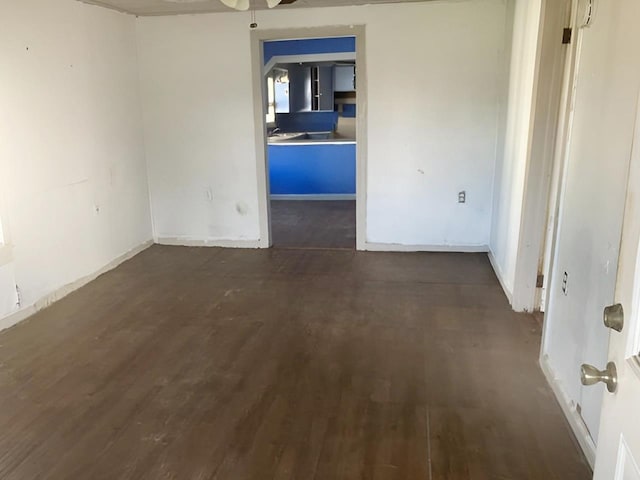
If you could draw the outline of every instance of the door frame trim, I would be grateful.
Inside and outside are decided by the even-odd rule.
[[[539,91],[545,79],[541,78],[542,54],[549,34],[547,22],[556,20],[548,20],[547,9],[550,0],[542,0],[539,17],[535,73],[533,89],[533,98],[529,120],[529,129],[527,143],[527,158],[524,183],[515,270],[513,287],[510,301],[515,311],[534,311],[540,307],[537,279],[543,257],[546,251],[547,229],[550,213],[555,206],[555,197],[552,190],[555,185],[553,179],[558,163],[563,161],[558,148],[565,140],[566,106],[572,95],[566,90],[572,86],[567,81],[572,75],[571,63],[574,59],[576,39],[578,35],[574,35],[574,40],[569,46],[563,45],[559,34],[555,52],[564,55],[563,71],[561,81],[552,88],[560,94],[558,101],[558,110],[554,113],[540,102],[546,101],[546,96],[541,100]],[[569,22],[575,26],[574,16],[577,9],[575,0],[569,0],[570,13],[564,13],[563,23]],[[540,124],[538,116],[546,112],[547,121],[552,114],[557,123],[552,134],[546,126],[548,121]],[[549,278],[548,272],[542,272],[547,282]]]
[[[356,37],[356,64],[358,68],[358,92],[356,102],[356,137],[357,141],[356,152],[356,250],[366,250],[366,222],[367,136],[367,106],[368,90],[366,59],[366,27],[362,25],[346,25],[344,26],[327,26],[321,27],[256,30],[251,31],[251,54],[254,109],[254,122],[256,154],[256,167],[258,194],[258,207],[260,238],[258,243],[261,248],[268,248],[272,246],[271,219],[269,192],[267,137],[265,118],[266,113],[265,109],[266,87],[263,74],[264,64],[263,42],[277,40],[342,37]]]

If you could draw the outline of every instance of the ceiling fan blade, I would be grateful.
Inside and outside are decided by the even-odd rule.
[[[266,0],[267,4],[269,8],[273,8],[277,6],[281,3],[282,0]]]
[[[235,9],[235,10],[244,11],[248,10],[250,7],[250,1],[248,0],[220,0],[222,3],[228,7]]]

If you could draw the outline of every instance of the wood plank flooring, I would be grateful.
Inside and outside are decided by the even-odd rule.
[[[298,201],[276,200],[271,202],[271,216],[272,236],[274,247],[279,248],[320,248],[343,249],[356,249],[356,201]]]
[[[423,480],[586,480],[592,476],[537,365],[541,327],[531,316],[512,313],[484,254],[397,254],[287,249],[258,251],[155,246],[30,319],[0,334],[0,479],[57,479],[383,480],[390,479]]]

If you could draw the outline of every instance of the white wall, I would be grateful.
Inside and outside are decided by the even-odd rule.
[[[483,249],[489,244],[498,122],[498,100],[501,95],[505,44],[506,6],[504,0],[472,0],[354,7],[261,11],[257,14],[260,28],[269,29],[358,24],[365,24],[368,85],[367,241],[372,243]],[[162,242],[258,245],[259,229],[250,51],[249,15],[228,13],[194,16],[139,18],[138,32],[145,133],[155,234]],[[466,189],[468,204],[459,206],[456,194]]]
[[[527,163],[530,151],[530,139],[534,101],[535,71],[542,0],[515,0],[508,106],[507,112],[505,141],[504,146],[500,146],[495,175],[490,251],[493,265],[507,295],[511,300],[513,293],[522,215],[524,186]]]
[[[21,0],[0,2],[0,186],[2,225],[12,245],[10,253],[5,246],[0,257],[0,320],[16,309],[16,284],[20,287],[22,308],[27,308],[65,286],[93,273],[151,238],[151,230],[138,82],[135,29],[135,18],[70,0]]]

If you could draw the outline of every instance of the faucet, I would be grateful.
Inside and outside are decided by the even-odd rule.
[[[271,131],[269,135],[273,135],[281,131],[282,130],[278,127],[276,127],[272,130]]]

